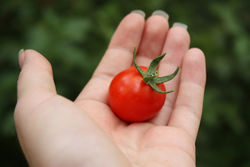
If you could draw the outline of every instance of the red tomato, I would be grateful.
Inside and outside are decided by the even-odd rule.
[[[165,102],[166,94],[159,93],[152,89],[149,85],[144,82],[142,77],[135,67],[131,67],[121,72],[115,76],[111,83],[109,90],[109,97],[108,95],[109,104],[114,113],[121,119],[128,122],[139,122],[147,120],[155,116],[160,110]],[[160,83],[161,84],[157,84],[158,88],[164,91],[166,90],[164,84]],[[148,67],[140,66],[145,73]]]

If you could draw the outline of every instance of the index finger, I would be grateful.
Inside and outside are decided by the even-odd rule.
[[[88,83],[75,101],[80,101],[86,99],[97,100],[106,103],[107,101],[107,95],[109,83],[116,74],[121,71],[132,65],[132,54],[134,46],[138,46],[141,40],[142,34],[144,27],[144,12],[136,10],[127,15],[121,22],[118,27],[112,38],[109,46],[104,56],[98,66],[92,77]]]

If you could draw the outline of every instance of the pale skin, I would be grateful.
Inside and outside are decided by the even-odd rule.
[[[195,153],[195,143],[201,117],[206,76],[205,59],[203,52],[199,49],[189,47],[190,39],[188,32],[184,27],[176,26],[170,28],[167,20],[160,16],[154,15],[145,20],[143,16],[137,13],[129,13],[121,22],[113,36],[107,50],[89,82],[83,89],[74,102],[57,94],[50,63],[39,53],[33,50],[20,51],[19,61],[21,70],[18,82],[18,100],[14,114],[17,133],[23,151],[30,166],[41,167],[69,166],[80,167],[190,167],[196,166]],[[165,51],[167,55],[161,62],[159,68],[160,76],[171,74],[179,65],[181,69],[177,76],[166,84],[166,90],[175,90],[175,93],[168,94],[164,106],[156,117],[146,122],[129,124],[117,118],[109,107],[107,96],[110,82],[116,74],[132,65],[132,54],[134,45],[138,48],[136,59],[138,64],[148,66],[151,60]]]

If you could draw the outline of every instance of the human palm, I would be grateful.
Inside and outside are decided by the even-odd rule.
[[[18,83],[18,101],[15,112],[15,121],[20,143],[30,166],[84,166],[130,167],[195,166],[195,142],[200,120],[205,82],[205,63],[203,53],[198,49],[189,49],[189,35],[185,28],[180,26],[174,26],[168,32],[168,22],[162,16],[154,15],[148,18],[146,22],[142,16],[137,13],[131,13],[123,19],[116,31],[102,60],[88,83],[74,102],[57,95],[53,79],[51,67],[46,59],[38,53],[32,50],[27,50],[20,53],[20,65],[22,69]],[[180,65],[181,73],[174,79],[166,84],[167,90],[175,90],[175,92],[167,95],[166,101],[162,109],[156,117],[149,121],[140,123],[126,123],[115,116],[109,107],[107,99],[107,95],[110,82],[116,74],[132,65],[132,51],[134,46],[138,46],[137,61],[138,65],[148,65],[151,60],[163,52],[167,52],[167,56],[161,63],[159,67],[160,75],[170,74]]]

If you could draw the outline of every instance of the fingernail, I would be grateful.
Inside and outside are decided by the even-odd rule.
[[[134,13],[139,14],[144,17],[145,17],[145,12],[141,10],[138,9],[136,10],[131,11],[131,13]]]
[[[175,22],[173,25],[174,28],[176,26],[181,27],[187,30],[188,26],[186,24],[179,22]]]
[[[19,54],[19,64],[20,68],[22,68],[24,61],[25,54],[24,53],[24,49],[21,49],[18,54]]]
[[[165,11],[161,10],[155,10],[152,14],[152,15],[156,15],[161,16],[167,20],[168,22],[169,16]]]

